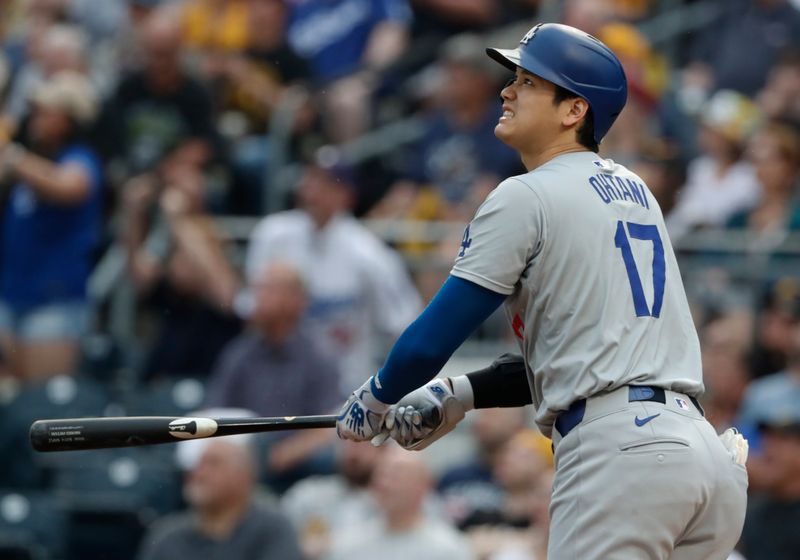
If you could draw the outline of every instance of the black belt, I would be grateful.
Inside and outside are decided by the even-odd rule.
[[[558,415],[554,424],[555,428],[563,438],[583,420],[586,406],[586,399],[581,399],[576,401],[565,411]],[[664,388],[649,386],[638,386],[630,385],[628,387],[629,391],[628,402],[639,402],[643,401],[658,402],[662,404],[666,404],[666,397]],[[704,415],[704,411],[695,397],[688,396],[692,403],[697,409],[701,415]]]

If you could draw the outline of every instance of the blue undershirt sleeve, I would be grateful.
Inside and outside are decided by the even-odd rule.
[[[455,351],[500,305],[507,296],[493,291],[461,278],[450,276],[418,318],[409,325],[393,346],[383,366],[372,383],[373,394],[381,401],[393,405],[408,393],[425,384],[437,374]]]

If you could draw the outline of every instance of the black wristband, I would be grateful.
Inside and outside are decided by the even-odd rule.
[[[474,408],[519,407],[532,403],[532,398],[523,357],[515,354],[504,354],[497,359],[487,368],[466,374],[472,386],[474,397]]]

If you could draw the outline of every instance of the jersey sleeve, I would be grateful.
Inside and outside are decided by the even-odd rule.
[[[540,198],[533,188],[515,177],[504,181],[489,195],[465,230],[451,275],[473,282],[485,288],[504,295],[511,295],[519,278],[542,248],[547,228],[545,211]]]

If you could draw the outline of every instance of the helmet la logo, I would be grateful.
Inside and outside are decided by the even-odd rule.
[[[519,43],[527,45],[529,42],[535,35],[538,30],[541,26],[542,24],[540,23],[535,26],[528,31],[523,37]]]

